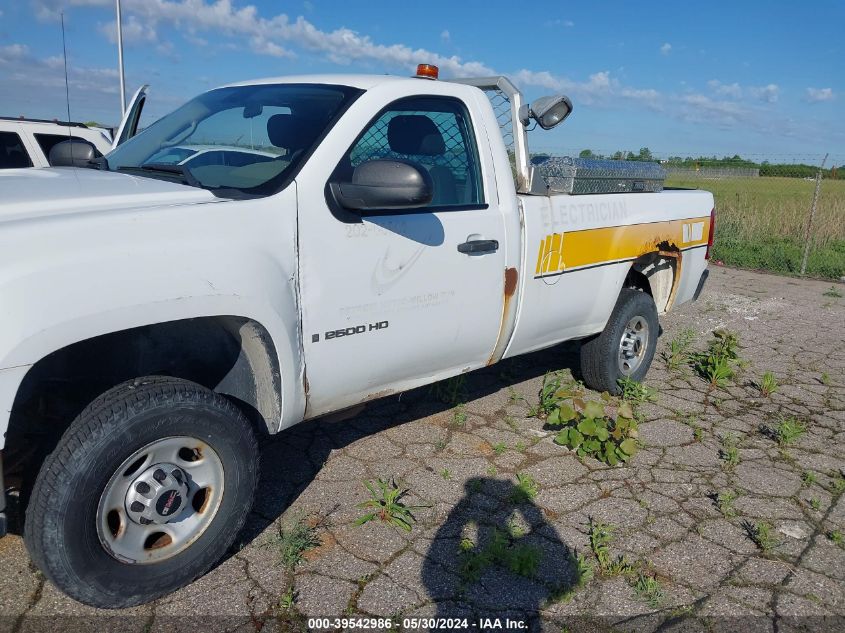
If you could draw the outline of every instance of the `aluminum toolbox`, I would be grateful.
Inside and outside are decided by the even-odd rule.
[[[650,162],[560,157],[537,157],[532,159],[533,169],[531,192],[537,194],[586,194],[648,192],[662,192],[666,172],[658,163]]]

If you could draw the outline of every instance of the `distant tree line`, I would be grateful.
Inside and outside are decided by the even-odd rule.
[[[608,155],[603,155],[586,148],[580,152],[579,157],[584,158],[603,158],[617,160],[640,161],[656,161],[682,168],[693,169],[708,167],[731,167],[754,168],[760,170],[760,176],[771,176],[805,178],[815,178],[819,166],[798,163],[786,164],[766,161],[758,162],[743,158],[739,155],[719,157],[715,156],[704,156],[692,157],[670,156],[664,159],[655,157],[647,146],[636,152],[621,150]],[[829,167],[823,170],[823,178],[845,179],[845,165]]]

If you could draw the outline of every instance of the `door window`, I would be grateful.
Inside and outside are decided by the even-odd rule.
[[[358,139],[339,166],[337,174],[340,178],[350,177],[353,169],[366,161],[378,159],[399,159],[412,161],[424,167],[431,175],[434,186],[434,196],[428,208],[484,205],[484,196],[481,184],[478,154],[467,109],[456,99],[432,97],[412,97],[395,102],[382,111]]]
[[[19,135],[12,132],[0,132],[0,169],[33,167],[33,164],[27,152]]]

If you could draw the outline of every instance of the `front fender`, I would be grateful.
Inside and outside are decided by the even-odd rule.
[[[305,409],[304,366],[301,353],[295,269],[296,194],[293,186],[275,196],[258,200],[222,202],[106,214],[78,214],[47,220],[0,225],[0,251],[8,255],[0,269],[0,430],[5,431],[15,394],[28,368],[42,358],[73,343],[114,332],[156,323],[206,316],[235,316],[255,320],[267,330],[275,347],[282,379],[281,428],[301,420]]]

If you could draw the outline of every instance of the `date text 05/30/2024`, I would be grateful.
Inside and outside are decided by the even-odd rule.
[[[528,629],[528,624],[526,620],[507,618],[480,618],[476,621],[466,618],[444,618],[406,617],[401,620],[401,630],[462,630],[487,631],[512,630],[516,631]],[[400,627],[400,621],[387,618],[309,618],[307,623],[309,630],[314,630],[391,629]]]

